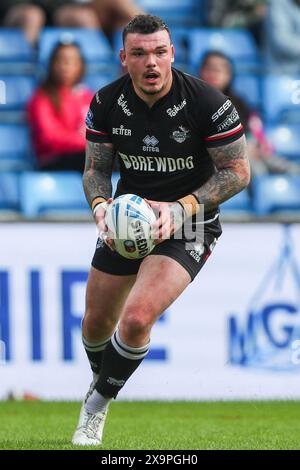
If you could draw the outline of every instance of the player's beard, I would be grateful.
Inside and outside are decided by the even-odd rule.
[[[144,89],[146,88],[140,87],[140,88],[143,93],[147,95],[154,95],[159,93],[163,90],[164,86],[163,84],[159,89],[154,90],[148,89]]]

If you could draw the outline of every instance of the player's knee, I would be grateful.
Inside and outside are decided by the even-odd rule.
[[[104,318],[89,310],[88,309],[82,323],[82,328],[83,336],[87,338],[100,337],[107,337],[111,335],[115,328],[115,322],[109,318]]]
[[[149,316],[146,312],[141,309],[135,309],[125,314],[122,320],[122,328],[121,328],[123,335],[128,339],[134,339],[139,337],[143,337],[148,334],[151,328],[152,324],[150,320]]]

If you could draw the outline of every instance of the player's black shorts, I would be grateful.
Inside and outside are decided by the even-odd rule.
[[[190,242],[187,248],[187,238],[179,240],[172,238],[164,241],[158,245],[151,251],[151,255],[163,255],[173,259],[186,269],[193,281],[211,253],[216,242],[222,233],[222,230],[219,218],[214,219],[216,220],[204,224],[203,238],[201,243]],[[137,273],[144,258],[137,260],[133,260],[127,259],[120,255],[116,252],[109,249],[99,237],[97,243],[96,250],[92,262],[92,266],[100,271],[110,274],[121,276],[126,276]]]
[[[204,224],[204,230],[202,243],[188,242],[187,238],[179,239],[171,238],[164,241],[155,247],[150,254],[153,255],[162,255],[167,256],[175,260],[187,270],[192,281],[201,269],[210,255],[218,238],[222,235],[222,230],[218,217],[216,220]],[[95,253],[92,262],[92,266],[96,269],[114,275],[133,275],[137,273],[144,258],[137,260],[130,260],[121,256],[116,252],[109,249],[100,238],[98,239]],[[187,247],[187,241],[190,245]]]

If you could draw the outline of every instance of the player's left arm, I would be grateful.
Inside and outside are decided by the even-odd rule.
[[[209,212],[216,208],[221,203],[238,193],[248,185],[250,180],[250,170],[246,147],[246,138],[242,136],[234,142],[215,148],[209,148],[208,151],[216,167],[216,171],[205,184],[191,194],[185,196],[177,201],[171,203],[152,201],[148,201],[152,208],[159,212],[159,216],[157,220],[153,225],[153,235],[157,240],[158,243],[171,236],[177,229],[181,227],[186,219],[197,213],[200,209],[200,204],[204,204],[204,211]]]
[[[244,135],[232,143],[227,144],[214,148],[207,148],[216,168],[216,171],[205,184],[193,192],[200,203],[204,205],[205,212],[210,212],[223,202],[235,195],[248,186],[250,179],[250,168],[247,154],[246,139]]]

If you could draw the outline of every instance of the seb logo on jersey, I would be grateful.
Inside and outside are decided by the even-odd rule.
[[[218,111],[214,113],[211,118],[213,122],[217,121],[219,117],[223,115],[230,107],[231,106],[231,102],[232,101],[228,100],[217,110]]]

